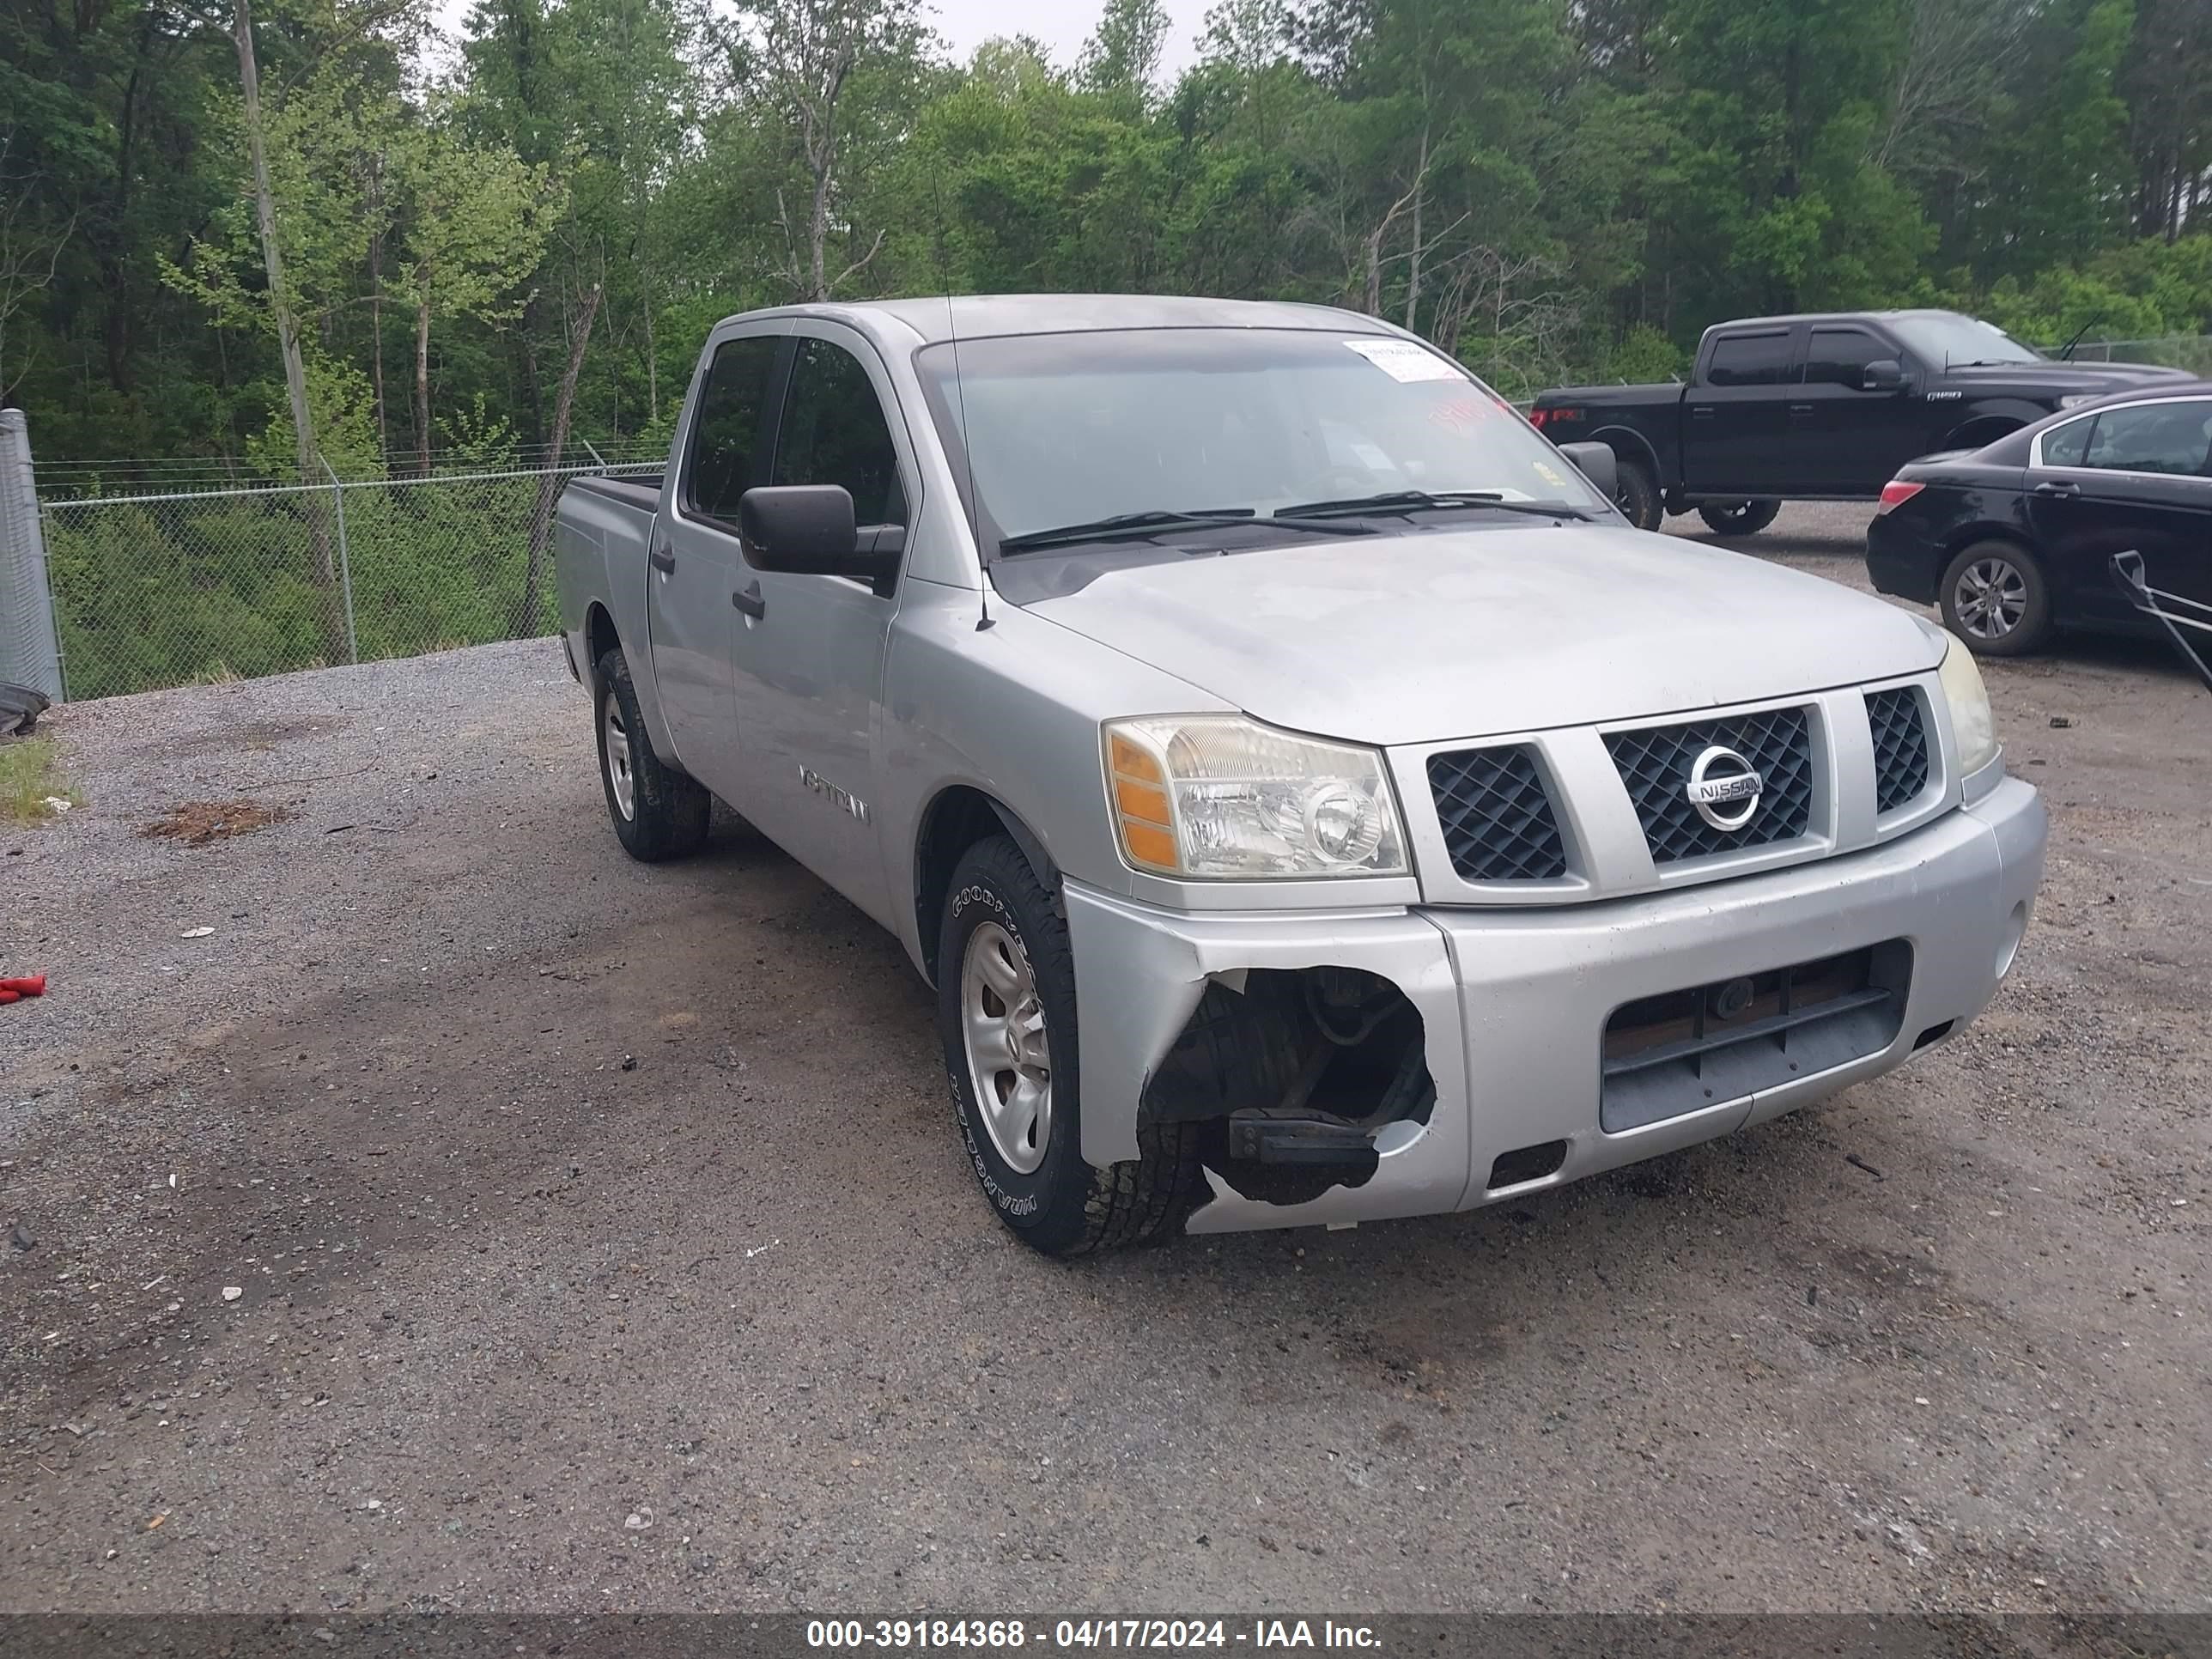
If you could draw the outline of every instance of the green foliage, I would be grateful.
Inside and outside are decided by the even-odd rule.
[[[1072,65],[1018,38],[950,62],[914,0],[475,0],[456,55],[422,54],[428,0],[258,0],[257,37],[279,243],[302,322],[322,447],[349,477],[405,475],[428,458],[498,465],[540,454],[585,310],[597,305],[574,392],[574,428],[593,441],[667,434],[707,327],[730,311],[812,296],[1030,289],[1189,291],[1370,308],[1449,346],[1504,390],[1678,372],[1702,327],[1732,313],[1808,307],[1948,302],[2039,339],[2197,334],[2212,326],[2212,34],[2199,0],[1220,0],[1206,15],[1198,61],[1169,85],[1158,73],[1166,15],[1158,0],[1103,0],[1090,45]],[[26,405],[46,456],[204,456],[252,479],[292,482],[289,428],[246,170],[228,11],[0,0],[0,390]],[[177,580],[176,611],[254,606],[259,661],[329,651],[311,623],[315,570],[272,571],[251,592],[194,563],[201,542],[181,532],[139,562]],[[107,603],[88,590],[85,628],[106,628]],[[486,624],[455,599],[453,638]]]
[[[62,781],[58,769],[55,746],[49,738],[0,738],[0,822],[34,823],[55,816],[57,809],[49,803],[58,800],[70,806],[80,804],[80,797]]]

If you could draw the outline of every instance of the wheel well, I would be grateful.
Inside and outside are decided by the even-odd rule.
[[[1656,453],[1648,439],[1631,428],[1614,426],[1599,428],[1589,434],[1593,441],[1604,442],[1613,448],[1619,461],[1639,466],[1647,472],[1655,486],[1660,483]]]
[[[594,602],[588,608],[586,629],[586,640],[589,659],[584,666],[588,683],[596,683],[597,664],[608,650],[620,648],[620,637],[610,615],[603,605]]]
[[[1942,447],[1946,450],[1980,448],[2020,428],[2023,422],[2010,416],[1985,416],[1971,420],[1955,429],[1944,439]]]
[[[1945,568],[1967,548],[1983,543],[1997,543],[2006,544],[2032,560],[2038,559],[2034,550],[2010,526],[1984,524],[1968,527],[1954,533],[1946,540],[1943,550]],[[1936,573],[1939,582],[1943,573],[1940,568]]]
[[[941,791],[924,812],[916,846],[914,875],[917,933],[925,974],[933,981],[943,909],[955,868],[969,847],[1003,834],[1013,839],[1043,887],[1057,897],[1059,872],[1038,840],[1019,817],[981,789],[956,785]]]

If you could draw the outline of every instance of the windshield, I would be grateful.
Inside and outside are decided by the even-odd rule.
[[[1916,354],[1936,368],[1979,363],[2003,364],[2044,361],[2041,354],[1990,323],[1958,313],[1937,313],[1892,317],[1884,319]]]
[[[1269,513],[1301,504],[1419,490],[1433,495],[1483,494],[1504,502],[1554,502],[1601,514],[1607,504],[1572,465],[1456,365],[1412,343],[1390,337],[1285,330],[1159,329],[986,337],[927,347],[916,359],[957,474],[963,423],[979,526],[986,544],[1135,514]]]

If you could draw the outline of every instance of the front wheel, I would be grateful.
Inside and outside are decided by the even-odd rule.
[[[657,862],[689,854],[705,842],[713,805],[709,793],[685,773],[658,758],[652,747],[624,655],[618,647],[605,653],[597,663],[597,743],[603,789],[613,828],[625,851],[641,861]]]
[[[1664,520],[1664,506],[1661,493],[1650,471],[1641,463],[1624,459],[1617,462],[1614,503],[1636,529],[1657,532]]]
[[[1952,560],[1940,581],[1939,601],[1944,622],[1977,655],[2014,656],[2033,652],[2045,643],[2052,630],[2051,602],[2047,581],[2036,559],[2014,543],[1990,540],[1969,545]]]
[[[964,1152],[1001,1221],[1023,1241],[1048,1255],[1075,1256],[1148,1241],[1182,1218],[1202,1188],[1195,1129],[1185,1124],[1140,1127],[1140,1158],[1095,1169],[1081,1155],[1074,970],[1066,922],[1014,842],[1001,836],[980,842],[963,854],[951,878],[940,931],[936,970],[940,1037]]]
[[[1757,499],[1741,501],[1704,504],[1698,508],[1698,515],[1714,534],[1727,539],[1753,535],[1766,528],[1778,514],[1782,503],[1778,500]]]

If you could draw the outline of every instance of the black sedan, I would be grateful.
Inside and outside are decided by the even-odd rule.
[[[1884,489],[1868,536],[1867,568],[1878,591],[1941,608],[1944,623],[1979,655],[2015,655],[2038,649],[2060,628],[2137,633],[2159,627],[2130,603],[2111,574],[2114,553],[2140,551],[2148,586],[2197,605],[2212,605],[2212,382],[2183,382],[2121,394],[2063,410],[1976,450],[1931,456],[1907,464]]]

